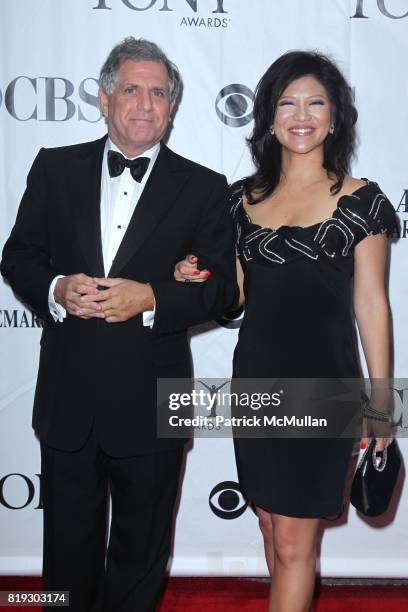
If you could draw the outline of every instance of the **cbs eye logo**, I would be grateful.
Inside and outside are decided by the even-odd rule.
[[[236,329],[240,328],[243,318],[244,308],[240,307],[239,309],[229,312],[225,314],[221,317],[215,320],[219,325],[231,329]]]
[[[233,127],[241,127],[251,122],[253,118],[253,110],[254,94],[247,86],[240,84],[231,84],[222,89],[217,96],[215,103],[216,112],[221,121],[227,125]]]
[[[209,500],[209,504],[211,509],[217,517],[228,520],[235,519],[242,515],[245,511],[248,505],[244,498],[238,483],[231,481],[224,481],[215,486],[210,493]]]

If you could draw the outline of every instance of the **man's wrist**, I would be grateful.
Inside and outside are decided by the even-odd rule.
[[[143,311],[150,311],[154,310],[155,306],[155,299],[153,290],[150,284],[149,283],[145,283],[145,291],[146,291],[143,302]]]
[[[61,286],[65,281],[65,277],[61,277],[57,279],[54,289],[54,298],[55,302],[63,306],[64,306],[62,295],[62,290]]]

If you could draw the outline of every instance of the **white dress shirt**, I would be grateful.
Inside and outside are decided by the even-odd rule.
[[[146,172],[140,183],[133,179],[129,168],[125,167],[122,174],[116,177],[110,177],[107,162],[108,151],[112,150],[121,152],[112,141],[108,138],[105,145],[102,164],[100,213],[101,225],[102,250],[105,275],[107,277],[112,264],[127,229],[132,216],[160,151],[160,142],[136,157],[150,157],[150,162]],[[63,276],[59,275],[54,278],[50,286],[48,299],[49,309],[55,321],[62,321],[66,316],[66,311],[64,307],[56,302],[54,298],[54,291],[57,280]],[[152,327],[154,319],[154,310],[143,312],[143,325]]]

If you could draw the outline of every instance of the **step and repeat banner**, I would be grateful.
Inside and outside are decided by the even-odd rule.
[[[172,126],[168,145],[177,152],[225,174],[230,182],[251,172],[251,162],[245,142],[252,129],[253,92],[262,73],[281,53],[293,49],[318,49],[334,58],[354,88],[359,115],[359,147],[352,174],[377,181],[395,206],[401,222],[401,238],[392,244],[389,289],[393,316],[395,376],[407,377],[408,351],[408,301],[406,265],[408,250],[408,78],[406,68],[408,53],[408,4],[404,0],[106,0],[2,0],[0,10],[0,241],[2,246],[13,224],[28,170],[39,148],[71,144],[99,138],[106,132],[97,101],[97,79],[101,65],[113,45],[128,35],[155,40],[180,68],[184,82],[183,97]],[[41,572],[41,510],[39,445],[31,429],[31,410],[37,370],[41,324],[1,280],[0,299],[0,574],[36,574]],[[171,572],[176,575],[266,575],[262,540],[254,513],[239,490],[231,440],[196,439],[189,449],[177,515]],[[388,514],[376,520],[364,520],[350,506],[336,523],[326,522],[322,528],[320,567],[323,576],[408,576],[408,489],[403,487],[403,472],[394,503]],[[243,315],[212,322],[190,332],[196,377],[203,378],[230,377],[232,354]],[[408,440],[401,439],[401,450],[408,457]]]

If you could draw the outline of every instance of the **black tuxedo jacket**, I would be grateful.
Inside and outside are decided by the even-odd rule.
[[[180,440],[156,439],[156,381],[158,377],[190,377],[190,357],[186,329],[190,326],[218,317],[232,306],[237,296],[232,230],[226,199],[227,184],[224,176],[179,156],[163,145],[108,275],[151,283],[156,299],[155,323],[152,330],[143,326],[142,314],[122,323],[109,324],[99,319],[84,320],[68,314],[62,323],[55,323],[48,312],[48,294],[51,281],[58,274],[68,275],[82,272],[91,276],[104,276],[100,227],[100,184],[105,137],[97,141],[54,149],[41,149],[32,166],[14,227],[4,248],[1,270],[18,296],[46,321],[42,336],[39,368],[33,415],[33,426],[42,441],[62,450],[75,450],[82,447],[93,425],[103,449],[114,457],[159,451],[181,444]],[[174,264],[190,252],[197,254],[201,266],[209,267],[213,275],[204,283],[178,283],[173,280]]]

